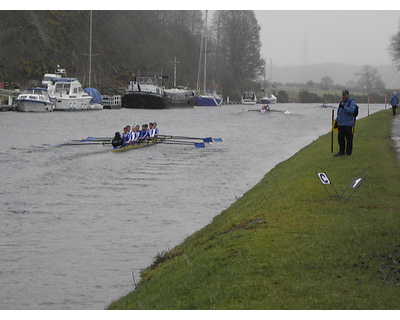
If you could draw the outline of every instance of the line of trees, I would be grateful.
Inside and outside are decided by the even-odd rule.
[[[134,73],[143,76],[158,74],[169,76],[164,85],[173,86],[173,59],[178,59],[177,84],[195,89],[197,85],[201,42],[204,29],[204,12],[179,10],[175,11],[102,11],[93,11],[92,38],[92,85],[102,90],[126,86]],[[41,80],[45,72],[53,72],[58,64],[67,70],[68,75],[76,77],[83,83],[87,81],[89,65],[89,35],[90,11],[0,11],[0,81],[16,82],[21,86],[28,85],[30,80]],[[261,43],[259,37],[260,28],[253,11],[216,11],[209,24],[207,59],[208,57],[207,82],[210,90],[217,88],[223,95],[238,98],[238,94],[246,90],[263,70],[264,62],[260,55]]]

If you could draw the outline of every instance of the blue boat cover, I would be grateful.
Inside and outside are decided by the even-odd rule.
[[[100,94],[98,90],[94,88],[91,88],[87,87],[89,88],[84,88],[84,92],[85,92],[91,96],[92,98],[91,102],[94,103],[98,103],[102,104],[103,103],[101,94]]]

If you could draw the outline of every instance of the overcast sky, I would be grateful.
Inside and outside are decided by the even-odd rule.
[[[359,65],[368,64],[376,66],[383,64],[391,64],[391,59],[387,50],[390,44],[390,38],[399,31],[400,10],[366,10],[362,11],[356,10],[345,11],[327,10],[255,10],[256,17],[261,27],[260,37],[262,44],[261,55],[268,62],[272,59],[273,63],[279,65],[302,64],[306,63],[310,64],[326,62],[341,62]]]

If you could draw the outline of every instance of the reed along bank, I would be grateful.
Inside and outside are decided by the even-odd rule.
[[[393,116],[382,111],[356,121],[353,156],[334,157],[330,150],[331,133],[323,136],[271,170],[257,185],[213,219],[211,223],[189,237],[184,242],[167,252],[159,253],[151,266],[141,272],[141,280],[135,291],[111,304],[108,309],[224,309],[399,309],[400,277],[400,168],[391,133]],[[340,195],[362,171],[368,176],[348,201],[330,197],[316,174],[323,168]],[[334,137],[334,153],[338,152],[337,133]]]

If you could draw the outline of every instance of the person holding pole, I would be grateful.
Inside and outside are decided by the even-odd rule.
[[[338,107],[336,120],[333,128],[338,128],[338,136],[339,152],[333,156],[342,156],[346,155],[349,156],[352,154],[353,144],[353,128],[355,123],[354,112],[356,108],[356,105],[353,98],[351,98],[348,90],[342,90],[342,100]]]
[[[396,113],[396,110],[398,106],[399,102],[399,100],[397,96],[396,92],[394,92],[390,100],[390,104],[392,107],[393,114],[395,117]]]

